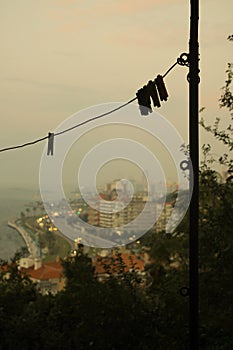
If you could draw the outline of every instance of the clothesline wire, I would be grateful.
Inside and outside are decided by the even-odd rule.
[[[19,145],[10,147],[5,147],[7,148],[0,149],[0,152],[2,152],[15,149],[21,148],[35,144],[47,139],[48,139],[48,135],[44,137],[33,141],[29,142]]]
[[[54,134],[54,136],[57,136],[63,134],[72,130],[76,128],[86,124],[93,121],[108,115],[111,114],[116,111],[126,106],[131,103],[137,99],[137,97],[134,98],[123,104],[109,111],[99,115],[86,120],[69,128],[62,131]]]
[[[93,117],[73,126],[69,128],[54,134],[54,136],[58,136],[65,133],[70,131],[78,127],[80,127],[88,123],[106,116],[111,114],[118,110],[119,110],[130,104],[135,101],[138,98],[136,97],[134,98],[133,98],[127,102],[109,111],[99,115]],[[0,152],[3,152],[16,149],[25,147],[30,146],[43,141],[49,138],[49,135],[47,135],[43,137],[30,142],[25,143],[20,145],[8,147],[0,149]],[[176,61],[165,73],[162,77],[164,78],[178,63],[178,61]]]
[[[166,72],[162,77],[165,78],[168,73],[178,64],[178,61],[176,61]]]

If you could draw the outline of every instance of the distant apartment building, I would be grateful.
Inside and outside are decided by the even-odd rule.
[[[166,202],[165,204],[164,202],[164,207],[163,207],[160,215],[155,225],[155,228],[156,232],[161,232],[166,230],[166,226],[169,221],[169,219],[171,216],[173,208],[173,203],[171,202]]]
[[[99,215],[99,226],[108,228],[117,227],[121,226],[125,224],[126,218],[125,212],[123,208],[125,203],[114,201],[115,197],[116,199],[115,193],[111,193],[111,195],[107,196],[102,196],[104,200],[100,202],[99,209],[100,214]]]
[[[87,220],[88,224],[90,224],[92,226],[99,226],[100,216],[99,210],[96,209],[90,206],[87,209],[88,216]]]
[[[151,218],[155,216],[156,212],[156,203],[151,201],[145,208],[145,206],[148,202],[147,196],[143,194],[137,194],[133,195],[133,198],[129,201],[126,194],[125,198],[123,197],[121,201],[116,201],[117,195],[116,191],[113,184],[109,184],[105,186],[105,191],[100,194],[103,200],[99,202],[98,209],[94,209],[90,207],[88,210],[88,222],[90,225],[108,228],[114,228],[121,227],[133,222],[139,215],[143,212],[137,224],[136,228],[145,227],[149,221],[151,223]]]
[[[120,191],[120,189],[116,189],[119,182],[116,180],[111,183],[105,185],[104,191],[100,195],[104,201],[100,202],[96,201],[95,205],[98,209],[88,208],[88,223],[93,226],[97,226],[107,228],[121,227],[131,223],[132,230],[133,232],[134,228],[139,229],[150,226],[150,228],[156,232],[160,232],[165,230],[173,209],[174,203],[170,202],[166,202],[161,204],[153,197],[149,202],[147,192],[143,191],[134,193],[134,194],[131,200],[127,205],[128,200],[127,195],[127,189],[123,189],[126,196],[124,202],[124,196],[121,202],[115,200],[117,197],[117,190]],[[136,218],[139,218],[135,225],[133,223]],[[153,223],[150,225],[147,223]]]

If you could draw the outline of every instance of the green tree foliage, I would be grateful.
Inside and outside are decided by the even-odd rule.
[[[200,294],[201,328],[201,343],[203,349],[231,349],[233,346],[233,328],[232,324],[233,306],[233,284],[232,280],[233,264],[232,258],[233,252],[233,228],[232,223],[233,201],[233,161],[232,157],[233,143],[233,130],[232,126],[233,116],[232,112],[233,108],[233,96],[230,89],[233,77],[233,64],[228,64],[227,77],[220,100],[220,107],[225,108],[229,114],[224,121],[225,123],[229,117],[229,124],[224,130],[221,126],[221,121],[218,117],[213,126],[206,125],[202,119],[201,124],[207,132],[213,134],[216,139],[226,146],[226,152],[216,160],[211,154],[211,146],[205,144],[203,148],[205,157],[200,170]],[[225,175],[224,179],[211,166],[216,163],[222,164]]]
[[[21,336],[21,325],[23,325],[25,321],[24,314],[30,304],[35,302],[38,294],[35,286],[28,277],[19,270],[18,265],[18,261],[21,256],[18,252],[12,260],[10,264],[6,264],[6,262],[2,262],[0,271],[0,346],[1,349],[18,349],[18,342]]]
[[[97,349],[153,349],[157,341],[157,322],[156,313],[135,284],[135,274],[131,273],[132,277],[124,271],[121,256],[117,256],[114,262],[114,266],[122,267],[119,276],[110,275],[104,283],[98,281],[89,257],[84,254],[81,245],[75,255],[69,257],[63,261],[64,273],[67,280],[66,288],[55,296],[49,295],[40,295],[35,286],[18,268],[16,262],[5,266],[0,285],[0,321],[1,327],[0,348],[25,350],[30,349]],[[7,280],[4,276],[8,276]]]
[[[70,333],[69,342],[69,346],[80,349],[94,348],[95,349],[129,349],[133,348],[140,349],[151,349],[151,340],[154,344],[156,341],[154,326],[155,322],[152,317],[153,311],[148,308],[148,305],[137,290],[136,286],[129,282],[129,277],[124,271],[124,267],[119,254],[111,266],[120,267],[120,272],[119,276],[110,275],[105,282],[99,282],[94,271],[90,258],[82,252],[82,247],[80,246],[74,257],[69,258],[63,262],[64,269],[67,280],[67,284],[65,290],[59,296],[61,310],[61,314],[63,319],[60,325],[62,333]],[[106,274],[108,274],[108,269],[106,265]]]

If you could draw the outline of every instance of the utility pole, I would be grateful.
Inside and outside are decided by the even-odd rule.
[[[199,5],[199,0],[190,0],[190,30],[189,53],[189,73],[188,77],[189,85],[189,134],[190,154],[193,170],[193,179],[191,179],[193,187],[193,192],[190,204],[190,219],[189,260],[189,337],[190,341],[189,348],[191,350],[198,350],[199,346],[199,334],[198,330],[199,314],[199,287],[198,264],[198,232],[199,210],[199,182],[198,178],[199,170],[199,130],[198,114],[199,110],[198,103],[198,99],[199,69],[198,64],[199,58],[198,35]]]

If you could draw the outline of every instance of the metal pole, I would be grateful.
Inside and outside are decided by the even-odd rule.
[[[199,300],[198,296],[199,290],[198,261],[198,242],[199,198],[199,185],[198,181],[199,163],[199,133],[198,114],[199,110],[198,105],[198,92],[199,76],[198,61],[199,57],[198,50],[198,30],[199,8],[199,0],[190,0],[191,9],[190,22],[189,62],[190,63],[189,72],[189,135],[190,153],[193,169],[193,193],[190,205],[190,228],[189,251],[189,321],[189,337],[190,341],[189,348],[191,350],[196,350],[199,348],[198,343],[199,343],[198,338]]]

